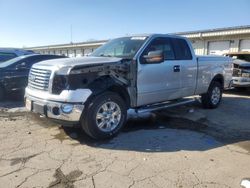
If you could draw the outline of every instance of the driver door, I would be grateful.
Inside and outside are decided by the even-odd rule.
[[[142,54],[139,60],[138,66],[137,83],[137,94],[138,92],[137,105],[140,106],[145,105],[153,103],[161,102],[169,100],[176,99],[181,97],[181,77],[179,69],[178,61],[175,60],[175,55],[173,47],[170,38],[166,37],[157,37],[151,41]],[[163,50],[164,60],[159,63],[149,63],[145,62],[145,58],[143,57],[153,51]]]
[[[6,82],[7,84],[6,89],[10,91],[18,90],[23,89],[26,87],[27,83],[28,76],[29,72],[29,59],[27,58],[24,59],[19,61],[13,65],[8,69],[8,75],[6,78]]]

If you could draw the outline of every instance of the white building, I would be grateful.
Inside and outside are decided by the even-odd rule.
[[[62,44],[54,45],[42,46],[26,48],[41,54],[49,54],[64,55],[70,57],[78,57],[82,56],[87,55],[93,52],[94,50],[95,49],[104,44],[108,40],[101,40],[103,41],[98,41],[84,42],[76,43]]]
[[[210,55],[208,54],[217,55],[221,55],[228,52],[250,51],[250,25],[244,26],[224,28],[187,32],[174,33],[174,34],[184,36],[190,39],[197,55]],[[58,54],[65,55],[70,57],[74,57],[83,56],[91,53],[95,49],[108,41],[106,39],[101,41],[97,41],[76,43],[64,44],[55,45],[43,46],[28,48],[29,49],[42,54]]]
[[[235,27],[216,29],[199,31],[191,32],[186,32],[178,33],[176,34],[184,36],[190,39],[192,43],[195,50],[195,53],[199,55],[207,55],[212,54],[217,55],[221,55],[228,52],[250,51],[250,24],[249,26],[245,26]]]

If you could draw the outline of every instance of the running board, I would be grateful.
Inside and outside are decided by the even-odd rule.
[[[137,113],[143,113],[155,111],[168,108],[173,107],[179,106],[195,102],[196,101],[198,100],[195,98],[189,99],[185,98],[183,99],[173,101],[169,101],[161,103],[158,103],[153,105],[149,105],[135,109]]]

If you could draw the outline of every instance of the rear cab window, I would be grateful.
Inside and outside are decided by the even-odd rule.
[[[189,45],[188,45],[186,40],[179,38],[172,38],[172,43],[174,48],[176,60],[190,60],[194,59],[192,57],[192,53],[191,53]]]

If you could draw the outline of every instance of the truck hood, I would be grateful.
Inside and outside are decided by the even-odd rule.
[[[119,62],[123,59],[122,58],[110,57],[93,57],[89,56],[87,57],[83,57],[69,58],[65,58],[49,60],[44,61],[34,64],[33,67],[39,67],[43,66],[48,67],[55,67],[58,69],[62,68],[63,67],[70,67],[72,68],[77,66],[88,65],[86,66],[93,65],[103,64]]]
[[[250,62],[242,60],[236,59],[238,60],[234,60],[233,63],[240,66],[242,68],[250,68]]]

